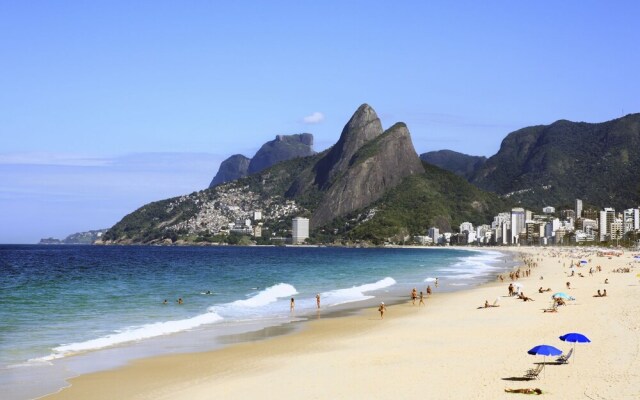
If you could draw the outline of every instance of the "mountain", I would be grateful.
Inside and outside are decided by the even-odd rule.
[[[248,170],[249,175],[259,172],[279,162],[298,157],[305,157],[315,154],[312,148],[313,144],[313,135],[309,133],[303,133],[292,135],[277,135],[275,139],[264,144],[253,157],[250,162]]]
[[[288,192],[290,196],[295,197],[309,191],[320,191],[325,193],[310,221],[312,227],[322,226],[337,217],[368,205],[382,196],[385,191],[396,186],[404,177],[424,171],[412,143],[409,132],[404,124],[399,123],[384,132],[378,116],[368,104],[362,104],[345,126],[337,143],[314,165],[312,177],[303,174],[301,179],[307,184],[294,183],[293,190]]]
[[[468,180],[474,175],[475,171],[482,167],[488,158],[481,156],[473,156],[449,150],[441,150],[439,151],[434,151],[421,154],[420,159],[428,163],[449,171],[454,173]]]
[[[76,233],[69,235],[63,240],[51,238],[45,238],[40,240],[39,244],[93,244],[95,241],[100,239],[105,232],[109,231],[106,229],[102,229],[98,230],[94,230],[83,232]]]
[[[612,206],[618,209],[640,203],[640,118],[640,114],[630,114],[621,118],[601,123],[574,122],[561,120],[549,125],[527,127],[511,133],[504,139],[498,152],[487,160],[473,175],[470,181],[481,188],[504,195],[525,206],[558,205],[572,205],[576,198],[601,207]]]
[[[225,236],[230,230],[229,223],[253,218],[253,211],[262,211],[263,237],[286,236],[291,228],[291,219],[296,216],[308,216],[315,241],[330,242],[337,240],[363,240],[378,244],[397,236],[424,234],[430,226],[448,227],[463,222],[461,218],[477,224],[487,222],[493,214],[504,209],[506,203],[493,194],[485,193],[451,173],[421,162],[413,146],[408,128],[401,122],[384,131],[377,115],[369,105],[362,104],[344,127],[337,143],[323,153],[283,161],[255,174],[205,190],[187,195],[148,204],[126,216],[104,235],[104,243],[136,243],[211,242],[228,241],[233,235]]]
[[[309,133],[301,133],[303,134],[285,135],[277,135],[275,139],[264,144],[261,147],[251,159],[239,154],[230,157],[221,163],[219,170],[211,182],[209,186],[211,188],[223,183],[227,182],[259,172],[279,162],[298,157],[304,157],[316,154],[312,148],[313,144],[313,135]]]
[[[248,175],[249,164],[251,160],[243,155],[237,154],[228,158],[222,162],[217,173],[214,177],[209,186],[209,187],[213,187],[223,183],[237,179]]]

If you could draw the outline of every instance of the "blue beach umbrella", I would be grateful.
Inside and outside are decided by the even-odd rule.
[[[552,295],[552,298],[563,298],[569,300],[575,300],[575,298],[563,292],[559,292]]]
[[[575,343],[589,343],[592,341],[584,335],[579,333],[567,333],[567,334],[560,336],[560,340],[567,342],[570,342],[574,344],[573,352],[575,355]]]
[[[544,359],[543,364],[546,365],[546,356],[558,356],[562,354],[561,350],[553,346],[547,345],[538,345],[528,351],[527,353],[533,355],[543,355]],[[545,374],[546,376],[546,371]]]

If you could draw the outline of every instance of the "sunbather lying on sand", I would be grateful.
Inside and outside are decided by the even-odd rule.
[[[534,394],[538,395],[542,394],[542,390],[538,388],[532,389],[532,388],[512,389],[507,389],[509,388],[505,389],[505,392],[512,393],[532,394]]]
[[[524,293],[523,292],[518,295],[519,300],[520,299],[521,299],[526,302],[527,301],[534,301],[533,299],[528,297],[524,295]]]
[[[547,292],[551,291],[551,288],[543,289],[543,287],[540,287],[538,291],[539,291],[539,293]]]
[[[485,308],[495,307],[499,307],[500,305],[493,303],[495,304],[489,304],[488,300],[485,300],[484,306],[478,307],[478,309]]]

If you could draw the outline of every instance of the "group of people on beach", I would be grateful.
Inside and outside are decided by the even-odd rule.
[[[418,306],[425,306],[425,293],[422,291],[418,292],[415,286],[410,293],[410,297],[413,305],[416,305],[416,300],[418,300]],[[384,315],[386,311],[386,306],[384,302],[381,302],[378,307],[378,311],[380,314],[381,319],[384,319]],[[429,296],[432,294],[432,289],[430,285],[427,285],[426,290],[426,295]],[[436,287],[438,287],[438,278],[435,278],[434,285]]]
[[[315,297],[316,299],[316,303],[318,311],[321,307],[321,297],[319,293],[317,293]],[[290,310],[292,313],[295,309],[295,298],[293,297],[291,297],[290,302]]]

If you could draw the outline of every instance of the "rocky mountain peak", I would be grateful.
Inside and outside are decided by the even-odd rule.
[[[280,162],[299,157],[305,157],[315,154],[313,147],[313,135],[310,133],[300,133],[302,134],[284,135],[277,135],[274,140],[264,143],[252,158],[245,157],[244,155],[238,154],[232,156],[222,162],[218,172],[211,182],[209,186],[211,188],[223,183],[231,181],[259,172]]]
[[[239,153],[228,158],[221,163],[217,173],[210,183],[209,187],[214,187],[225,182],[231,181],[242,177],[247,176],[249,167],[250,159]]]
[[[346,163],[346,169],[327,190],[326,194],[311,218],[311,227],[317,227],[322,226],[337,217],[367,206],[377,200],[388,190],[397,186],[402,180],[410,175],[424,173],[424,169],[412,143],[409,131],[404,123],[396,123],[385,132],[376,136],[365,143],[351,156],[347,159],[339,160]]]
[[[338,142],[334,145],[323,159],[318,163],[316,183],[321,187],[327,187],[332,181],[336,177],[342,173],[348,166],[349,161],[362,146],[379,136],[383,133],[382,125],[374,109],[367,104],[362,104],[356,111],[344,127]]]

